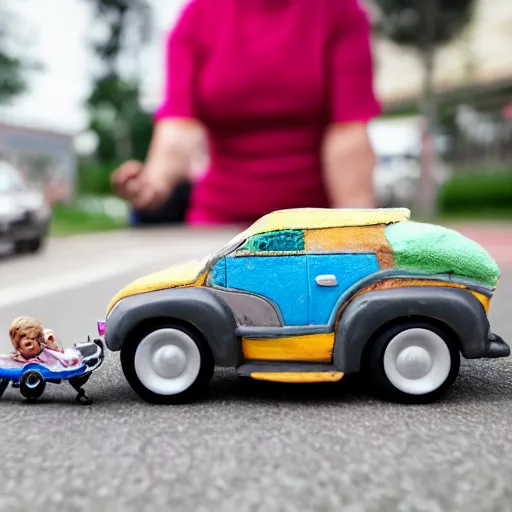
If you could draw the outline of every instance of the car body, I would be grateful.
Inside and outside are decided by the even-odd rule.
[[[12,165],[4,161],[0,161],[0,252],[8,253],[27,250],[34,253],[41,249],[46,237],[52,214],[51,208],[46,200],[42,191],[30,188],[25,184],[19,171]]]
[[[120,289],[107,308],[105,339],[108,349],[120,352],[124,374],[135,391],[144,399],[153,402],[173,403],[191,399],[210,380],[214,366],[234,367],[241,376],[261,380],[296,383],[337,381],[347,374],[363,372],[385,398],[403,402],[436,400],[450,387],[458,373],[461,352],[465,358],[504,357],[511,353],[507,343],[491,332],[487,314],[500,276],[498,265],[481,246],[454,231],[438,226],[413,222],[408,209],[345,210],[308,208],[273,212],[261,218],[220,250],[200,261],[187,262],[141,278]]]

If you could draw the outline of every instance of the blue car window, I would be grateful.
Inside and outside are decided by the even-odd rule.
[[[299,252],[304,251],[305,244],[304,241],[304,234],[302,230],[284,230],[274,232],[258,234],[251,237],[247,240],[245,244],[241,247],[240,251],[249,251],[254,253],[269,252]]]

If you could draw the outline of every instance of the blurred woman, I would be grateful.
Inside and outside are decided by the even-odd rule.
[[[249,223],[272,210],[302,207],[374,207],[372,176],[374,157],[367,131],[367,121],[379,114],[379,106],[374,95],[369,23],[365,12],[357,0],[192,0],[186,5],[167,40],[165,97],[155,116],[154,133],[146,163],[128,161],[113,174],[112,181],[117,193],[129,201],[143,221],[182,219],[191,224]],[[191,179],[191,170],[204,136],[210,161],[205,172],[197,179]]]

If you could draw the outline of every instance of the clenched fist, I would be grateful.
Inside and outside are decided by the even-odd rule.
[[[149,211],[154,210],[162,206],[172,193],[172,184],[170,180],[166,178],[165,173],[154,170],[137,161],[132,160],[124,163],[111,175],[111,183],[114,190],[119,196],[127,200],[135,209],[143,211]]]

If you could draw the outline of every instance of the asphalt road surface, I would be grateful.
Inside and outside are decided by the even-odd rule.
[[[104,511],[370,511],[512,511],[512,364],[510,360],[463,361],[460,376],[446,398],[430,406],[399,406],[378,401],[368,396],[356,377],[337,384],[296,386],[259,383],[249,387],[242,386],[231,370],[217,371],[203,401],[183,406],[153,406],[143,403],[130,389],[121,372],[118,355],[109,353],[103,367],[92,377],[85,389],[95,402],[90,408],[74,404],[75,393],[68,384],[49,385],[42,400],[33,405],[25,404],[17,391],[9,389],[0,402],[0,512],[21,510]],[[232,232],[151,231],[53,240],[43,255],[0,262],[0,349],[8,350],[7,328],[12,318],[21,314],[36,316],[60,334],[67,347],[95,332],[95,321],[103,316],[107,302],[120,287],[141,274],[215,250],[232,237]],[[490,316],[494,331],[512,341],[512,314],[509,303],[512,292],[512,272],[507,261]]]

